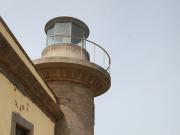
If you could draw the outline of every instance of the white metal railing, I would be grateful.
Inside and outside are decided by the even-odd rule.
[[[84,49],[89,53],[90,61],[91,62],[101,66],[102,67],[107,71],[110,73],[110,69],[111,61],[110,56],[104,48],[103,48],[99,45],[92,41],[88,40],[84,38],[80,38],[75,36],[59,35],[49,35],[51,36],[47,37],[47,46],[53,45],[54,44],[61,43],[65,45],[71,45],[69,44],[77,45],[81,47],[81,57],[82,55],[82,50]]]

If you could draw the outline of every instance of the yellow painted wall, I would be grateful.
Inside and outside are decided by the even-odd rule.
[[[29,61],[18,45],[16,43],[9,33],[6,29],[2,23],[1,21],[0,23],[0,33],[5,37],[9,44],[13,49],[20,57],[22,60],[27,66],[32,73],[43,87],[44,89],[55,102],[56,102],[55,98],[53,94],[49,89],[43,80],[37,72],[34,67]]]
[[[54,124],[39,108],[26,97],[22,95],[20,91],[16,89],[16,88],[5,76],[0,73],[0,135],[10,135],[11,127],[12,116],[12,112],[14,112],[18,113],[25,119],[34,125],[34,135],[54,135]]]

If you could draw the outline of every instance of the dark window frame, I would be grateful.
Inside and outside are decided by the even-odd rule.
[[[11,134],[9,135],[16,135],[16,130],[17,126],[22,128],[28,131],[28,134],[26,135],[33,135],[34,129],[34,125],[28,121],[23,118],[20,114],[13,112],[12,115],[12,119],[11,130]]]

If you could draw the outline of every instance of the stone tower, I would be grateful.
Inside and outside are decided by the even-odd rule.
[[[51,20],[47,23],[45,27],[45,31],[47,35],[47,43],[46,48],[42,52],[42,57],[33,61],[39,72],[47,83],[49,87],[53,90],[58,100],[59,106],[64,114],[64,119],[59,121],[56,125],[55,135],[94,135],[94,97],[98,96],[106,92],[110,87],[111,81],[109,72],[110,62],[110,58],[108,54],[102,47],[91,41],[87,40],[87,38],[89,35],[89,29],[86,24],[79,20],[75,18],[71,17],[58,17]],[[103,66],[99,66],[100,57],[96,58],[97,48],[102,52],[103,62]],[[88,47],[93,48],[88,51]]]

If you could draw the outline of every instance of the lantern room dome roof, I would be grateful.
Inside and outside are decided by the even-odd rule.
[[[63,16],[61,17],[57,17],[50,20],[49,20],[45,26],[45,31],[47,34],[47,31],[51,28],[57,23],[66,23],[71,22],[75,24],[84,29],[85,33],[85,37],[86,39],[89,35],[89,29],[87,25],[82,21],[78,19],[71,17],[67,16]]]

